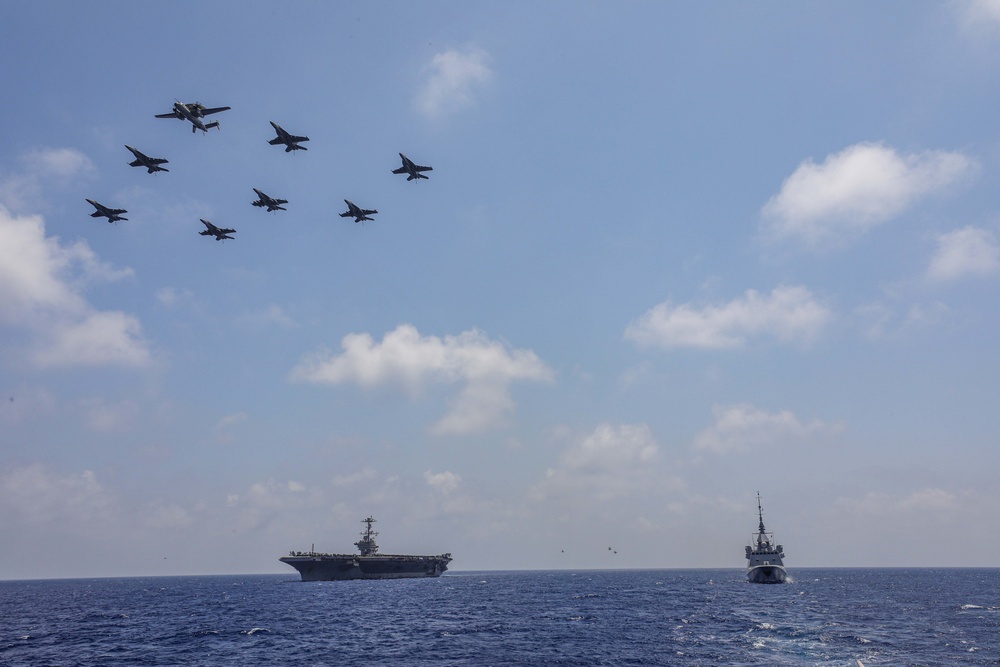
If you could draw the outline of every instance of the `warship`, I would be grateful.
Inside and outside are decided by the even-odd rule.
[[[775,545],[773,534],[766,531],[763,521],[760,494],[757,494],[759,519],[758,532],[751,536],[750,544],[745,547],[747,563],[747,578],[749,583],[775,584],[785,582],[786,576],[783,561],[784,554],[782,544]]]
[[[379,579],[437,577],[443,573],[452,559],[450,552],[436,556],[396,555],[380,554],[375,538],[378,534],[371,526],[377,521],[371,516],[362,521],[367,525],[365,531],[361,533],[361,539],[355,544],[360,554],[330,554],[316,552],[314,545],[309,552],[292,552],[279,560],[293,567],[300,573],[302,581],[329,581],[363,579]]]

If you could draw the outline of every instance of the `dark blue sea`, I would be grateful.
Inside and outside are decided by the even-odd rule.
[[[14,581],[0,582],[0,666],[276,665],[288,666],[415,665],[845,665],[1000,665],[1000,569],[795,569],[790,584],[768,586],[747,584],[742,569],[672,570],[457,572],[435,579],[302,583],[297,575],[227,576]]]

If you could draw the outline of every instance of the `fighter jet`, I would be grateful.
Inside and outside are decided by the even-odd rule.
[[[220,228],[205,219],[200,219],[202,223],[206,226],[206,229],[198,233],[204,236],[214,236],[216,240],[220,241],[226,239],[235,239],[230,234],[236,233],[236,229],[226,228]]]
[[[280,205],[288,203],[288,200],[272,198],[256,188],[252,188],[260,198],[256,201],[252,202],[252,205],[258,207],[266,207],[268,212],[271,212],[277,210],[288,210]]]
[[[192,134],[197,130],[201,130],[206,133],[208,129],[213,127],[218,128],[221,126],[217,120],[206,124],[203,120],[204,116],[232,109],[229,107],[207,108],[198,102],[187,104],[176,101],[173,106],[173,110],[171,113],[155,115],[156,118],[175,118],[189,121],[192,125]]]
[[[125,145],[126,148],[132,152],[136,159],[128,165],[135,167],[145,167],[150,174],[159,171],[169,172],[169,170],[159,166],[169,161],[161,158],[150,158],[131,146]]]
[[[427,171],[431,171],[432,167],[417,165],[400,152],[399,155],[402,160],[403,166],[399,168],[392,170],[392,173],[397,174],[408,173],[407,182],[416,179],[428,179],[428,177],[421,174],[420,172]]]
[[[92,199],[86,199],[87,202],[94,206],[96,210],[92,213],[90,215],[95,218],[100,217],[107,217],[109,223],[128,220],[127,218],[120,216],[128,211],[124,209],[112,209]]]
[[[345,212],[338,215],[341,217],[355,217],[355,222],[374,221],[374,219],[368,216],[373,215],[379,212],[376,210],[362,209],[351,201],[344,199],[349,209]]]
[[[276,132],[277,137],[267,142],[272,145],[285,144],[285,152],[297,150],[307,150],[307,148],[299,145],[299,142],[309,141],[309,137],[296,136],[290,134],[281,127],[272,121],[269,121]]]

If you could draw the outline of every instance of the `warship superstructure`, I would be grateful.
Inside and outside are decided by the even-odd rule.
[[[445,571],[452,559],[450,553],[432,556],[380,554],[375,538],[379,534],[371,528],[376,519],[370,516],[363,521],[367,527],[361,534],[361,539],[355,543],[360,554],[330,554],[316,552],[314,547],[308,552],[293,552],[279,560],[295,568],[300,574],[303,581],[329,581],[359,579],[376,579],[438,577]]]
[[[762,517],[762,510],[759,493],[757,493],[759,520],[758,532],[751,536],[751,543],[745,547],[747,563],[747,578],[749,583],[776,584],[785,582],[786,576],[783,561],[784,554],[782,545],[775,544],[773,534],[766,531]]]

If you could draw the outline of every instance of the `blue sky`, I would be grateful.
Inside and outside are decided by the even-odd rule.
[[[786,548],[788,566],[996,566],[1000,465],[997,442],[1000,126],[1000,2],[888,3],[290,3],[6,3],[0,11],[0,68],[6,109],[0,135],[0,578],[282,572],[278,557],[293,549],[351,550],[364,516],[376,516],[385,552],[453,553],[455,569],[743,566],[743,545],[756,525],[755,493],[763,495],[766,522]],[[156,118],[176,100],[232,107],[206,136],[177,120]],[[288,154],[273,145],[269,120],[310,138],[306,150]],[[168,161],[168,174],[132,169],[125,143]],[[425,182],[392,175],[400,152],[434,168]],[[129,210],[127,223],[93,219],[86,198]],[[380,213],[364,226],[340,217],[346,198]],[[289,200],[286,212],[254,209],[252,187]],[[199,217],[238,230],[232,242],[200,237]]]

